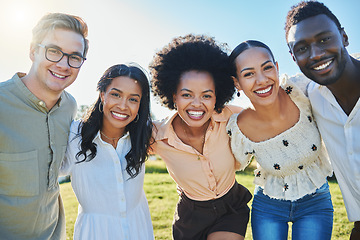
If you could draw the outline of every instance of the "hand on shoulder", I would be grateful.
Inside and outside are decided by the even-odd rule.
[[[227,108],[233,113],[231,114],[240,113],[243,109],[243,108],[239,106],[231,105],[226,105],[225,108]]]

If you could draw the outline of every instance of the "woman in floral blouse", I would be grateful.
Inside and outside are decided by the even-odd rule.
[[[331,239],[333,216],[333,208],[327,178],[333,173],[322,144],[322,140],[312,116],[309,100],[299,88],[289,81],[281,83],[279,79],[279,68],[269,47],[261,42],[251,40],[242,43],[235,48],[229,57],[234,69],[234,82],[237,89],[242,90],[254,106],[230,117],[227,127],[228,133],[231,137],[231,148],[236,158],[244,168],[254,158],[258,163],[254,181],[256,185],[252,207],[251,222],[254,240],[275,240],[288,239],[288,223],[292,221],[292,239]]]

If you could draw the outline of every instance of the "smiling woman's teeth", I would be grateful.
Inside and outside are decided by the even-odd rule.
[[[259,94],[263,94],[269,92],[271,90],[272,86],[269,86],[269,87],[263,90],[255,91],[255,93]]]
[[[314,68],[314,69],[318,71],[321,70],[325,69],[327,67],[331,64],[332,60],[330,61],[329,61],[319,66]]]
[[[121,114],[113,112],[111,113],[117,117],[121,118],[125,118],[128,116],[126,115]]]
[[[203,113],[202,111],[188,111],[189,114],[193,116],[198,117],[204,114]]]

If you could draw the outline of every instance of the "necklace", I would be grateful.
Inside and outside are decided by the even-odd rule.
[[[116,140],[120,139],[121,137],[122,136],[119,137],[111,138],[107,136],[101,131],[100,132],[101,136],[102,135],[109,140],[113,141]]]
[[[197,160],[200,160],[200,155],[196,152],[199,152],[192,146],[192,142],[191,142],[189,137],[185,128],[185,124],[183,120],[181,120],[183,127],[183,129],[188,141],[190,144],[190,145],[197,157]],[[205,133],[202,137],[202,145],[204,144],[205,140]]]

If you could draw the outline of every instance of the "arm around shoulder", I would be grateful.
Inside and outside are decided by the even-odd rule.
[[[237,120],[238,114],[233,114],[230,118],[227,125],[226,130],[230,138],[230,144],[232,152],[235,157],[236,161],[240,164],[240,168],[236,170],[244,170],[250,163],[252,159],[252,152],[246,151],[247,146],[247,142],[245,137],[241,132],[237,124]]]
[[[80,137],[78,136],[79,128],[80,121],[73,121],[70,127],[70,131],[65,155],[60,167],[59,174],[61,176],[65,176],[71,174],[72,169],[75,164],[76,160],[76,155],[79,149],[78,147],[80,142]]]
[[[152,122],[153,126],[152,131],[152,136],[150,142],[150,147],[148,149],[148,153],[149,155],[153,155],[156,154],[156,138],[159,128],[162,123],[161,121],[157,120],[153,120]]]
[[[242,107],[233,105],[226,105],[225,108],[229,109],[231,112],[231,114],[240,113],[243,109]]]

